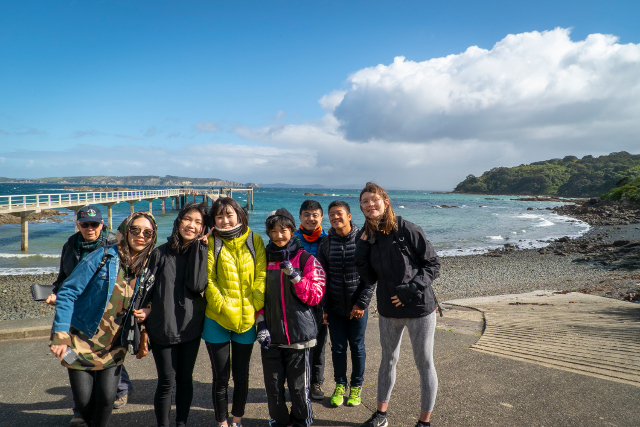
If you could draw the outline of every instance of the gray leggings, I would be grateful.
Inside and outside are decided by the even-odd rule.
[[[421,411],[432,412],[436,398],[438,383],[437,375],[433,362],[433,345],[436,322],[436,311],[429,315],[419,318],[391,318],[379,317],[380,340],[382,353],[382,358],[378,375],[378,402],[389,402],[391,394],[396,378],[396,365],[399,359],[402,336],[406,325],[411,340],[414,358],[420,376],[421,394]]]

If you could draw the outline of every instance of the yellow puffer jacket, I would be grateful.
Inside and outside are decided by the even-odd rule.
[[[207,301],[206,316],[214,320],[226,329],[239,333],[247,332],[255,323],[255,312],[263,308],[266,276],[266,255],[264,243],[259,234],[253,232],[253,240],[257,265],[254,265],[254,260],[245,242],[249,234],[249,229],[243,235],[231,240],[222,239],[223,245],[220,251],[216,269],[214,255],[215,245],[213,236],[209,236],[208,267],[208,283],[205,295]]]

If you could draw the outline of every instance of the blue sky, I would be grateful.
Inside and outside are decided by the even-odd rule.
[[[360,185],[370,179],[394,188],[450,189],[470,173],[568,155],[604,154],[614,151],[640,152],[637,128],[640,100],[640,3],[631,1],[493,1],[409,1],[405,2],[323,1],[62,2],[1,2],[0,7],[0,175],[18,178],[84,175],[175,175],[224,178],[242,182],[342,185]]]

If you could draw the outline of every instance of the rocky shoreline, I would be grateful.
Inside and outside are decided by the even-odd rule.
[[[51,222],[62,222],[62,220],[58,218],[58,216],[69,215],[69,213],[63,212],[56,210],[42,210],[41,212],[32,214],[28,217],[28,221],[38,221],[42,222],[46,221]],[[20,224],[21,221],[20,217],[9,214],[0,214],[0,225],[9,224]]]

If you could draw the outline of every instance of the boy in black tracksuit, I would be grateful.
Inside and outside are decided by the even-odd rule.
[[[298,239],[294,237],[295,223],[292,215],[286,209],[282,208],[271,213],[267,219],[266,226],[270,241],[266,248],[267,258],[267,270],[264,313],[257,316],[257,339],[261,346],[262,364],[271,420],[270,425],[275,427],[300,426],[309,426],[313,421],[313,414],[309,398],[310,367],[309,354],[310,348],[315,345],[318,328],[314,306],[320,302],[324,293],[325,283],[325,274],[319,262],[310,254],[303,250]],[[284,383],[286,379],[291,397],[291,414],[286,406]]]

